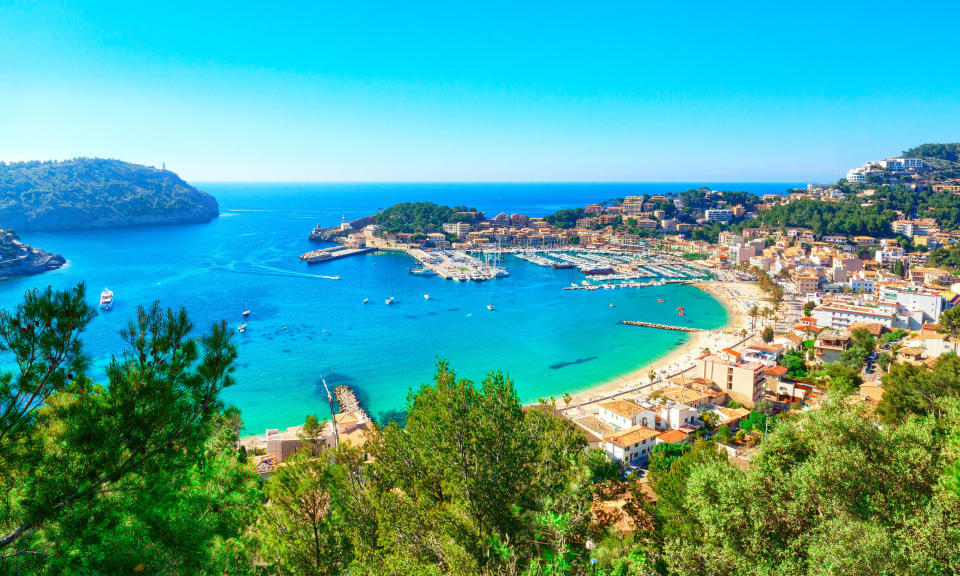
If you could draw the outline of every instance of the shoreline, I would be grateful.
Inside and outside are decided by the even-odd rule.
[[[741,344],[755,336],[750,329],[749,307],[767,298],[756,283],[746,283],[715,281],[706,281],[695,284],[699,288],[705,290],[721,303],[727,312],[727,322],[723,327],[704,332],[693,333],[685,343],[623,375],[596,384],[575,393],[570,393],[570,402],[557,405],[560,412],[579,411],[591,404],[644,388],[666,385],[671,378],[694,369],[696,359],[705,347],[713,351]],[[651,382],[649,375],[651,370],[655,372],[656,378]],[[740,330],[747,330],[746,338],[740,335]]]
[[[569,392],[571,402],[564,404],[562,398],[566,391],[561,391],[559,397],[555,397],[558,410],[562,413],[571,412],[567,416],[576,415],[592,404],[644,388],[654,389],[667,385],[670,378],[694,369],[696,359],[704,348],[709,348],[713,351],[736,346],[753,338],[754,334],[750,330],[749,306],[766,300],[766,296],[755,283],[728,282],[711,280],[699,282],[692,285],[711,294],[724,308],[727,314],[727,322],[721,327],[703,332],[690,333],[686,342],[622,375],[592,384],[576,392]],[[241,435],[241,442],[250,447],[259,443],[256,434]],[[652,383],[648,375],[652,369],[656,374],[656,378]],[[741,330],[748,330],[746,338],[740,335]],[[525,406],[535,406],[537,402],[530,402]]]

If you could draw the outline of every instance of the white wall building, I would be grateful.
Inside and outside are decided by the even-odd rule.
[[[653,410],[625,400],[610,400],[599,404],[599,410],[598,417],[604,422],[619,429],[624,429],[639,425],[650,427],[655,427],[656,418]]]
[[[679,403],[670,403],[661,407],[660,414],[660,419],[658,429],[663,430],[677,429],[685,426],[698,427],[698,411],[690,406]]]
[[[704,214],[705,220],[709,222],[718,222],[729,223],[733,218],[733,214],[732,210],[726,209],[707,209]]]
[[[603,436],[603,449],[614,460],[621,463],[628,463],[649,456],[650,451],[656,443],[656,437],[660,433],[653,429],[642,426],[635,426],[630,428],[607,434]]]

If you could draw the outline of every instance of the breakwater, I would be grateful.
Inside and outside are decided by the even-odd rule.
[[[348,385],[339,385],[334,388],[334,392],[339,408],[338,413],[347,413],[354,412],[361,416],[361,421],[369,421],[370,417],[362,407],[353,390]]]
[[[657,323],[638,321],[624,320],[619,323],[626,325],[643,327],[674,331],[694,333],[707,331],[707,330],[700,328],[676,326]]]

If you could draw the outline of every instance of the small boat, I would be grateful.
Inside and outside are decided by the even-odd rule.
[[[247,325],[246,323],[241,323],[243,324],[238,325],[237,329],[239,333],[244,333],[246,329]]]
[[[101,293],[100,298],[99,304],[99,308],[103,310],[108,310],[112,309],[114,293],[106,287]]]
[[[430,295],[428,294],[424,294],[423,297],[425,300],[429,300],[430,299]]]
[[[423,267],[418,268],[410,268],[408,269],[411,274],[419,276],[435,276],[436,272],[431,269]]]
[[[385,299],[385,304],[390,305],[394,302],[395,298],[392,296]]]
[[[367,304],[368,302],[368,298],[364,298],[363,301],[364,304]]]
[[[248,308],[247,310],[244,310],[241,314],[243,318],[246,318],[250,316],[251,312]]]
[[[658,299],[659,304],[660,303],[663,303],[663,299]]]
[[[488,310],[493,311],[494,309],[493,305],[492,304],[488,304],[487,307]]]
[[[610,303],[609,306],[610,308],[614,308],[615,307],[613,303]]]

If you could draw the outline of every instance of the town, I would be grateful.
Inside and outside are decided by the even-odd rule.
[[[586,274],[600,273],[603,287],[643,287],[636,280],[646,275],[701,282],[755,282],[764,296],[740,305],[744,326],[715,335],[696,355],[667,369],[651,370],[646,382],[631,382],[607,394],[565,395],[556,410],[583,431],[591,446],[602,450],[627,473],[644,470],[657,444],[685,444],[701,436],[714,437],[730,457],[746,466],[771,419],[816,408],[840,382],[847,388],[846,402],[875,408],[884,395],[883,377],[893,364],[930,365],[945,353],[960,354],[960,336],[954,314],[960,315],[960,287],[949,247],[960,247],[958,223],[919,213],[917,201],[898,207],[895,194],[926,198],[928,213],[941,213],[932,203],[960,205],[960,177],[954,166],[907,157],[868,162],[835,185],[808,185],[807,189],[761,196],[703,188],[669,195],[627,196],[538,218],[502,213],[488,219],[478,211],[409,204],[390,207],[385,215],[326,229],[317,226],[310,238],[337,240],[344,250],[359,253],[371,249],[404,251],[444,278],[484,280],[509,275],[500,256],[506,252],[536,264],[558,268],[577,267]],[[865,210],[880,207],[877,220],[845,234],[833,232],[820,217],[808,227],[787,225],[791,209],[811,204],[830,208],[850,204]],[[293,451],[300,428],[283,433],[273,429],[257,443],[266,473]],[[363,410],[338,414],[351,433],[373,423]],[[332,445],[335,425],[327,424],[327,441]],[[435,210],[434,219],[418,217],[423,210]]]

